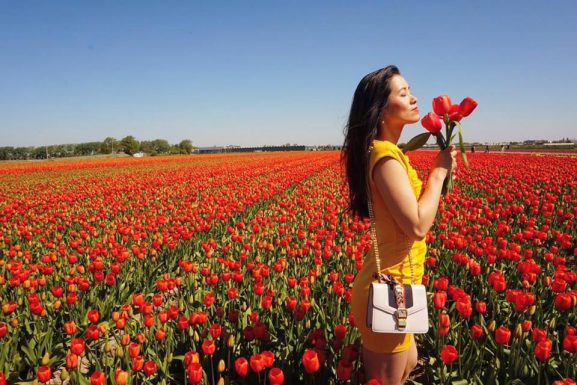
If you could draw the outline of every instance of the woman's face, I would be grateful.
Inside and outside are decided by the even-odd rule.
[[[388,102],[383,112],[382,119],[387,126],[392,126],[415,123],[419,121],[420,117],[417,102],[417,98],[411,94],[410,87],[404,78],[400,75],[395,75],[389,80],[389,84],[391,92],[388,98]]]

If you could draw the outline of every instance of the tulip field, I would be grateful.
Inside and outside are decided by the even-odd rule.
[[[353,280],[371,246],[367,220],[358,220],[345,213],[348,198],[338,152],[287,152],[1,163],[0,171],[0,384],[214,384],[377,384],[363,375],[359,335],[349,311]],[[575,384],[577,373],[577,155],[500,154],[468,154],[470,168],[458,167],[456,186],[441,202],[436,224],[427,236],[428,250],[424,280],[429,292],[430,333],[418,336],[420,363],[411,380],[413,384]],[[408,153],[421,178],[425,180],[435,152],[422,150]]]

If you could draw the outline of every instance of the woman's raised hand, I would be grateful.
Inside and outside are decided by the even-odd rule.
[[[455,178],[455,171],[457,167],[456,157],[457,153],[453,144],[446,148],[446,149],[439,152],[433,163],[432,170],[433,171],[444,179],[449,172],[453,171],[453,178]]]

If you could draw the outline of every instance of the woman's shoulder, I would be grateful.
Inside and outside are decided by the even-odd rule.
[[[374,139],[372,143],[371,161],[371,165],[375,164],[381,159],[385,157],[391,157],[403,163],[404,157],[402,152],[397,145],[391,142],[378,140]]]

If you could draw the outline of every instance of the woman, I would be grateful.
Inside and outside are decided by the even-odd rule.
[[[355,92],[346,129],[342,155],[345,166],[350,195],[350,211],[362,217],[369,217],[367,199],[372,198],[382,273],[391,275],[403,284],[411,284],[410,251],[414,266],[415,282],[420,284],[423,274],[426,249],[424,238],[434,222],[444,180],[450,170],[456,167],[455,157],[456,151],[451,147],[436,156],[428,178],[426,189],[422,192],[422,184],[407,158],[397,146],[404,125],[418,122],[420,117],[416,98],[411,93],[410,88],[396,67],[392,65],[366,75],[359,84]],[[352,313],[362,336],[364,365],[367,379],[376,378],[383,385],[403,384],[417,363],[417,351],[413,335],[376,333],[366,326],[366,312],[369,286],[377,266],[372,247],[354,281],[352,303]]]

